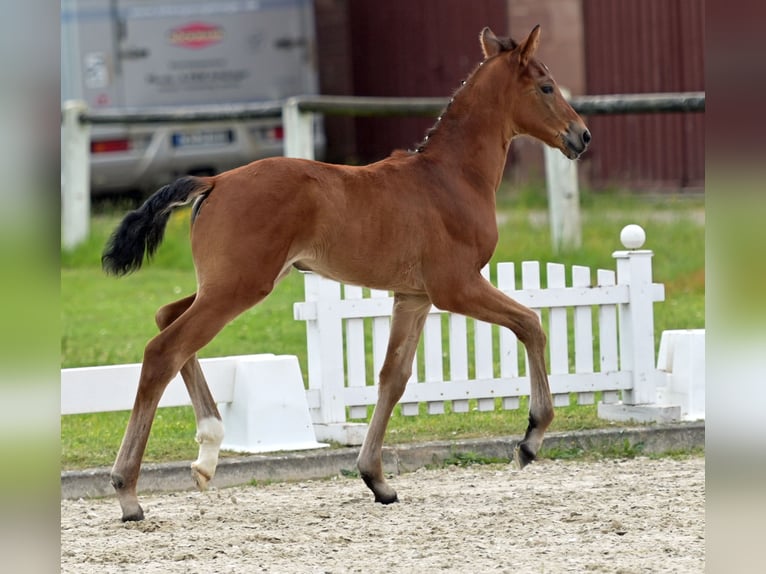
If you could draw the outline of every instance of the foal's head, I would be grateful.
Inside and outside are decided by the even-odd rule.
[[[497,38],[489,28],[485,28],[480,35],[481,44],[486,59],[495,58],[505,61],[512,76],[513,99],[511,103],[513,110],[512,116],[516,135],[525,134],[532,136],[559,150],[569,159],[576,159],[586,150],[592,136],[581,118],[566,101],[546,66],[534,58],[539,42],[541,28],[538,24],[523,42],[517,43],[509,38]]]

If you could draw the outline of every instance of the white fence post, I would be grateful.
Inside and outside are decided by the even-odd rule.
[[[651,282],[651,259],[653,255],[652,250],[634,250],[630,251],[617,251],[613,255],[617,261],[617,283],[629,285],[630,301],[619,306],[620,357],[622,370],[630,370],[633,374],[633,389],[623,393],[623,403],[628,404],[652,404],[656,402],[656,382],[652,374],[654,370],[654,336],[652,303],[648,293]]]
[[[310,159],[314,160],[314,135],[313,131],[314,123],[314,113],[302,113],[298,106],[298,100],[294,97],[285,100],[282,113],[284,133],[284,154],[286,157]]]
[[[62,247],[73,248],[87,237],[89,230],[90,204],[89,159],[90,131],[89,125],[80,121],[80,116],[88,110],[84,101],[66,101],[63,106],[62,142],[61,205],[61,237]]]
[[[621,241],[628,250],[615,251],[612,256],[616,259],[617,275],[617,284],[629,286],[629,302],[619,304],[619,327],[620,371],[631,371],[632,389],[623,391],[622,403],[599,405],[599,416],[613,420],[658,421],[680,420],[680,407],[671,406],[665,407],[658,405],[657,392],[659,374],[655,367],[652,270],[651,259],[654,253],[650,250],[640,249],[645,239],[645,232],[638,225],[628,225],[621,232]]]
[[[364,423],[351,423],[346,420],[343,321],[340,314],[341,284],[312,273],[306,273],[305,278],[305,300],[312,306],[296,308],[294,317],[299,320],[306,320],[308,364],[308,388],[319,392],[319,409],[310,409],[317,440],[330,440],[344,444],[362,444],[368,425]]]
[[[549,215],[553,249],[557,252],[563,248],[568,249],[575,249],[581,246],[581,224],[577,167],[577,162],[566,158],[559,150],[544,145],[544,159],[549,207]],[[563,88],[562,92],[568,100],[571,94]]]

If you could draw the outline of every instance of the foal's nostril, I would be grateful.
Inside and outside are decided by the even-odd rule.
[[[589,144],[591,140],[591,136],[590,132],[586,129],[582,135],[582,141],[587,145]]]

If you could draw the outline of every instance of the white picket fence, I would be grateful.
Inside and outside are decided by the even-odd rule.
[[[566,266],[555,263],[546,264],[546,286],[542,288],[540,262],[522,262],[519,287],[514,263],[498,263],[492,281],[503,291],[521,303],[536,310],[547,327],[549,346],[549,379],[555,406],[569,406],[571,393],[577,393],[579,404],[592,404],[598,391],[604,404],[617,403],[622,393],[622,406],[656,405],[658,385],[663,384],[665,374],[655,367],[653,303],[664,300],[664,286],[652,282],[651,251],[634,249],[615,252],[616,270],[593,270],[583,266],[572,266],[568,285]],[[383,364],[389,332],[393,297],[386,291],[366,290],[307,273],[305,279],[306,302],[295,303],[295,318],[307,322],[308,392],[315,406],[311,412],[319,440],[339,437],[331,431],[333,426],[344,427],[348,419],[364,419],[377,397],[377,376]],[[417,415],[423,402],[429,415],[443,413],[448,400],[453,412],[466,412],[472,399],[479,411],[494,410],[498,401],[502,409],[516,409],[530,388],[524,349],[511,331],[432,308],[426,321],[421,346],[414,362],[412,375],[400,403],[403,415]],[[487,266],[482,273],[490,280],[490,270]]]
[[[664,300],[664,285],[652,282],[652,251],[640,249],[644,235],[639,228],[640,241],[630,242],[623,231],[623,244],[633,248],[613,252],[616,270],[595,269],[550,263],[545,266],[546,286],[542,287],[540,262],[522,262],[518,281],[514,263],[499,263],[491,278],[489,266],[482,273],[508,295],[537,311],[548,334],[549,379],[555,406],[568,406],[573,392],[580,404],[592,404],[600,392],[599,415],[617,420],[672,420],[704,418],[704,330],[664,332],[659,361],[655,364],[654,303]],[[360,445],[366,431],[365,418],[377,398],[377,377],[385,357],[393,300],[389,292],[344,285],[308,272],[305,276],[305,301],[294,304],[294,317],[307,323],[308,385],[307,390],[295,356],[254,355],[201,360],[212,392],[220,404],[226,430],[225,449],[252,452],[316,448],[323,439]],[[517,409],[530,390],[525,351],[511,331],[433,308],[428,317],[410,381],[400,402],[403,415],[418,415],[424,403],[426,414],[444,414],[448,401],[452,411]],[[140,364],[62,369],[61,390],[62,415],[131,409],[136,390]],[[191,404],[180,377],[174,378],[163,398],[160,407]]]

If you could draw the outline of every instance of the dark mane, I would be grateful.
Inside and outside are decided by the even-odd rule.
[[[442,120],[449,110],[452,104],[467,82],[481,66],[483,62],[481,62],[469,75],[467,79],[462,81],[459,87],[455,91],[449,101],[440,113],[434,125],[429,128],[426,133],[423,140],[419,143],[412,153],[420,153],[424,150],[429,139],[438,128]]]
[[[484,62],[482,61],[472,70],[467,79],[462,81],[460,85],[455,91],[446,106],[440,113],[435,123],[427,131],[423,139],[411,153],[419,153],[423,152],[430,138],[438,128],[442,120],[449,110],[450,106],[466,84],[468,80],[477,72]],[[502,52],[514,50],[519,45],[510,37],[498,37],[497,39],[502,47]]]
[[[465,83],[465,81],[463,81],[460,88],[457,89],[447,104],[440,113],[435,123],[427,131],[422,141],[417,146],[412,153],[419,153],[423,152],[429,139],[438,128],[443,117],[445,116],[454,100],[455,97]]]

